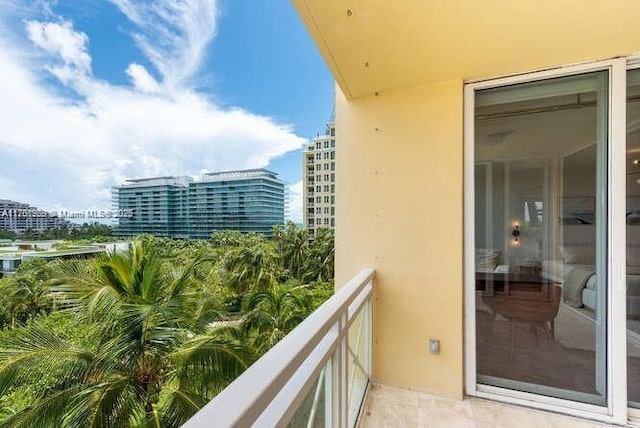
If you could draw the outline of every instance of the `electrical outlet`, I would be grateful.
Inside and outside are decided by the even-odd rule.
[[[429,339],[429,350],[430,354],[439,354],[440,352],[440,343],[439,339]]]

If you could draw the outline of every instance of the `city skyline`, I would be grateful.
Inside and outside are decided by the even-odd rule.
[[[8,99],[0,109],[0,156],[4,160],[0,183],[0,197],[26,202],[45,209],[109,209],[110,189],[126,179],[159,175],[188,175],[194,177],[209,171],[265,167],[279,173],[293,195],[289,202],[292,221],[302,221],[301,148],[321,129],[333,110],[333,80],[288,2],[260,5],[242,1],[187,0],[132,1],[38,1],[26,6],[0,0],[0,59],[3,63],[1,86]]]

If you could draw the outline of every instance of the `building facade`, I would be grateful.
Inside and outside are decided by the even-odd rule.
[[[310,236],[314,235],[319,228],[335,229],[335,201],[336,183],[335,176],[336,162],[335,158],[336,148],[335,122],[328,122],[324,135],[319,135],[310,142],[303,152],[303,217],[306,228]]]
[[[284,223],[285,192],[285,183],[277,179],[277,174],[264,169],[247,170],[207,173],[195,180],[189,177],[162,177],[128,180],[124,185],[113,188],[113,205],[120,215],[116,233],[121,236],[131,236],[143,233],[150,233],[157,236],[207,239],[212,233],[227,230],[262,233],[269,236],[274,225]]]
[[[43,231],[60,227],[64,225],[69,225],[69,223],[59,217],[26,203],[18,202],[10,200],[0,199],[0,229],[4,229],[19,234],[27,230]]]

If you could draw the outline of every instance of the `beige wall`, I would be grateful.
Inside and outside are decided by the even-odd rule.
[[[463,392],[463,137],[463,82],[456,80],[382,93],[347,101],[338,88],[336,100],[337,137],[340,143],[337,153],[337,181],[340,185],[337,197],[336,284],[343,284],[364,266],[376,268],[376,281],[374,311],[374,379],[386,384],[432,392],[455,398],[461,397]],[[428,338],[440,338],[442,354],[433,356],[428,353]]]

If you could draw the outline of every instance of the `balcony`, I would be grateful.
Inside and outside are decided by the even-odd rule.
[[[186,428],[210,427],[283,426],[318,426],[355,427],[370,379],[372,346],[371,325],[371,303],[374,273],[373,269],[364,269],[270,350],[185,424]]]
[[[450,427],[507,427],[514,426],[547,427],[591,427],[608,426],[592,421],[475,398],[460,400],[449,399],[424,393],[371,383],[372,353],[372,301],[374,274],[373,269],[363,269],[333,296],[187,422],[185,428],[262,426],[295,427]]]

